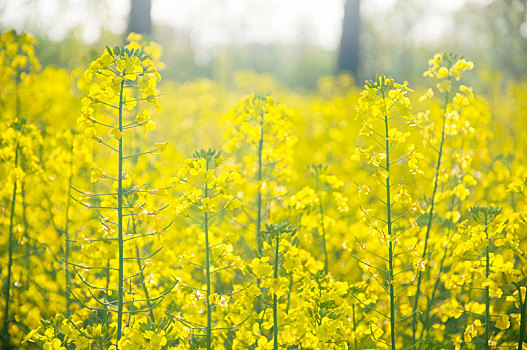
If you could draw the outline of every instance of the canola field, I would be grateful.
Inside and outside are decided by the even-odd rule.
[[[132,33],[125,47],[107,47],[97,60],[71,72],[51,67],[41,68],[33,49],[37,43],[30,35],[7,31],[0,36],[0,258],[1,262],[0,323],[2,347],[8,349],[527,349],[527,84],[488,79],[487,97],[464,83],[464,73],[478,70],[477,63],[452,54],[437,54],[428,61],[426,89],[380,75],[358,88],[348,76],[321,78],[317,92],[292,92],[269,76],[241,72],[227,84],[204,79],[181,84],[163,80],[161,48]]]

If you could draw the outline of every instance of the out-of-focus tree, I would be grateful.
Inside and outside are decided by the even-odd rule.
[[[369,2],[363,2],[361,8],[362,12],[361,21],[361,47],[360,51],[361,65],[361,78],[370,79],[380,72],[391,76],[400,81],[411,81],[415,87],[423,78],[422,73],[426,68],[425,64],[430,56],[437,50],[442,51],[445,47],[435,48],[435,44],[429,43],[425,44],[416,42],[417,35],[422,29],[423,22],[428,18],[426,13],[427,3],[420,0],[398,0],[388,2],[382,7],[373,7]]]
[[[338,65],[337,69],[339,73],[344,71],[351,72],[356,79],[359,75],[360,57],[360,0],[346,0],[344,8],[344,13],[342,29],[342,33],[339,50],[338,59]]]
[[[143,34],[150,35],[152,30],[151,11],[151,0],[131,0],[130,3],[131,3],[129,19],[126,35],[132,32],[137,33]]]

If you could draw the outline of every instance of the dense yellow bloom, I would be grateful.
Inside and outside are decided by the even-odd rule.
[[[29,35],[7,31],[0,36],[0,102],[3,108],[0,132],[0,174],[5,183],[0,190],[0,227],[2,231],[2,288],[10,287],[9,298],[2,292],[0,314],[14,347],[57,349],[173,349],[224,348],[389,349],[393,333],[395,346],[446,349],[479,349],[486,338],[490,348],[518,347],[522,310],[525,305],[527,190],[525,119],[527,115],[525,83],[515,83],[492,97],[492,104],[459,80],[475,66],[470,61],[450,54],[435,54],[426,73],[432,83],[417,93],[387,77],[379,76],[359,91],[347,76],[323,78],[316,93],[292,93],[267,76],[239,72],[228,87],[205,78],[180,85],[172,82],[160,86],[161,47],[132,32],[125,47],[109,48],[82,73],[40,67],[34,53],[35,40]],[[119,289],[123,292],[122,333],[117,341]],[[83,90],[82,98],[72,93],[72,81]],[[183,155],[204,147],[223,148],[224,155],[211,149]],[[116,244],[122,229],[123,255]],[[123,284],[119,288],[119,266],[122,261]],[[154,118],[153,111],[163,105],[163,111]],[[252,92],[256,90],[273,92],[273,96]]]

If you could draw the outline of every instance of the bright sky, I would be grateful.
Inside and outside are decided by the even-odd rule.
[[[311,42],[327,49],[335,49],[340,39],[344,0],[152,0],[152,18],[155,23],[171,25],[189,32],[195,45],[200,48],[210,48],[219,46],[254,42],[263,43],[275,42],[289,43],[307,36]],[[47,30],[51,38],[61,40],[71,28],[80,27],[82,38],[89,43],[97,40],[102,26],[116,33],[121,33],[125,30],[129,7],[129,0],[0,0],[0,23],[2,27],[13,27],[19,30],[27,29],[31,30],[42,29]],[[448,16],[468,1],[486,3],[490,0],[444,0],[440,1],[414,0],[426,4],[427,12],[424,17],[415,19],[418,30],[408,34],[415,40],[435,40],[442,36],[449,24]],[[361,7],[362,15],[371,18],[382,18],[389,15],[396,0],[362,0]]]

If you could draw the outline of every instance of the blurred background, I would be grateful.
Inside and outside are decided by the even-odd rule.
[[[471,83],[482,86],[486,79],[500,79],[504,82],[523,79],[527,72],[527,0],[314,0],[40,0],[0,0],[0,30],[12,28],[33,33],[40,42],[37,54],[43,64],[72,69],[85,64],[100,54],[104,46],[121,44],[129,31],[143,33],[163,46],[164,76],[182,83],[202,76],[227,83],[236,71],[245,70],[272,74],[288,87],[307,90],[314,89],[320,77],[350,71],[359,83],[379,73],[390,74],[399,81],[408,80],[414,86],[419,85],[428,60],[435,52],[455,52],[475,62],[478,73],[471,73]]]

